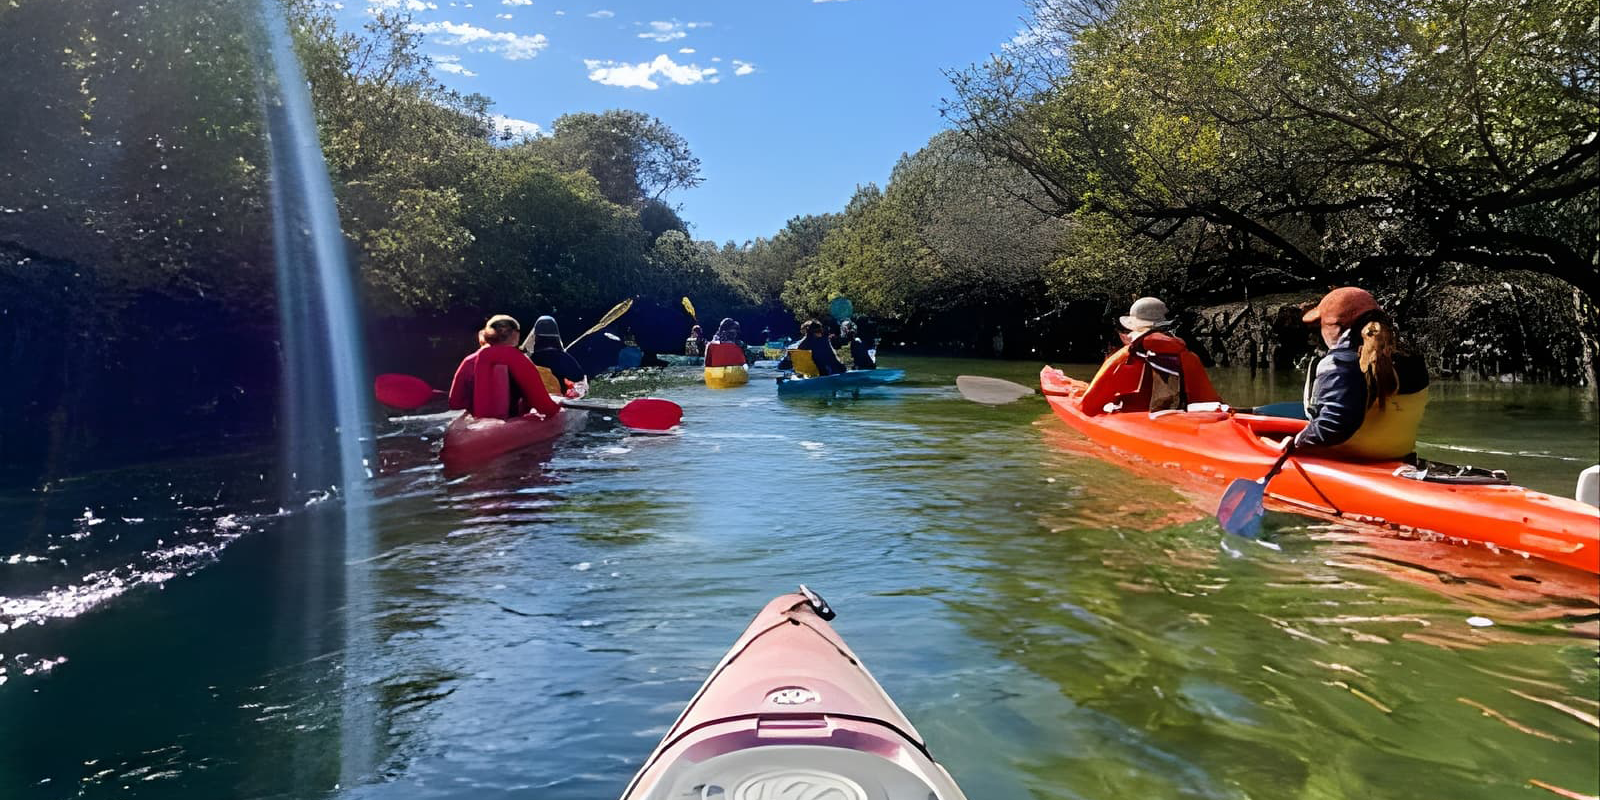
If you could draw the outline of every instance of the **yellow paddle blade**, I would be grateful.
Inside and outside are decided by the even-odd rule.
[[[588,336],[601,330],[621,317],[630,309],[635,299],[628,298],[616,305],[602,317],[598,323],[567,344],[564,350],[569,350],[579,341]]]
[[[697,322],[697,315],[695,307],[687,296],[682,298],[682,306],[692,318]]]

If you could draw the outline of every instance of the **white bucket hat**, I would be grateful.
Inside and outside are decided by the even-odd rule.
[[[1166,317],[1169,312],[1167,306],[1159,299],[1152,297],[1144,297],[1135,301],[1130,308],[1128,315],[1120,317],[1119,322],[1126,329],[1135,332],[1164,328],[1174,323]]]

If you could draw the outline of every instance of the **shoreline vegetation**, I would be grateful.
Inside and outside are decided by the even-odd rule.
[[[846,295],[881,340],[925,352],[992,355],[997,333],[1007,356],[1095,361],[1106,352],[1111,318],[1135,296],[1157,294],[1179,311],[1183,331],[1218,364],[1292,370],[1313,345],[1294,308],[1332,285],[1359,284],[1376,292],[1439,375],[1596,386],[1600,234],[1600,40],[1588,2],[1537,0],[1514,8],[1270,0],[1228,8],[1137,0],[1032,0],[1023,32],[983,63],[952,71],[945,129],[898,161],[885,187],[865,183],[838,212],[794,217],[782,230],[743,243],[698,241],[671,198],[703,181],[691,145],[659,119],[628,110],[561,115],[548,134],[529,138],[498,125],[489,98],[440,84],[408,17],[379,13],[360,31],[341,30],[322,4],[285,0],[312,95],[351,256],[359,271],[371,367],[415,373],[448,368],[487,313],[556,314],[565,329],[580,330],[623,297],[646,296],[633,330],[646,349],[678,353],[690,320],[671,311],[679,296],[692,296],[703,323],[735,315],[748,331],[785,331]],[[279,361],[254,4],[240,0],[148,0],[134,9],[114,0],[21,0],[0,6],[0,106],[12,111],[0,134],[0,331],[11,388],[0,401],[0,447],[8,461],[60,474],[117,440],[153,442],[270,430],[275,423]]]

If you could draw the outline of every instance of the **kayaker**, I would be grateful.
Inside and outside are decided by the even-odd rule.
[[[697,324],[692,327],[690,334],[686,340],[684,354],[688,356],[703,356],[704,348],[707,342],[700,325]]]
[[[484,345],[462,360],[455,373],[449,393],[450,409],[466,410],[476,417],[510,418],[522,415],[529,407],[546,417],[560,412],[561,408],[549,395],[536,368],[517,346],[520,340],[520,326],[514,318],[501,314],[490,318],[480,333],[479,341]]]
[[[559,392],[576,398],[587,392],[587,376],[581,364],[565,350],[556,319],[546,314],[537,319],[533,331],[533,349],[529,355],[534,364],[549,371],[559,383]]]
[[[790,348],[809,351],[821,376],[841,374],[847,371],[834,352],[823,324],[816,320],[808,320],[802,327],[802,338]],[[779,369],[793,369],[792,359],[786,355],[779,365]]]
[[[1304,400],[1308,424],[1295,438],[1294,447],[1353,460],[1385,460],[1401,458],[1414,452],[1417,430],[1427,404],[1429,379],[1422,358],[1400,346],[1392,320],[1369,292],[1357,287],[1341,287],[1330,292],[1302,318],[1305,323],[1319,325],[1323,342],[1331,349],[1309,372]]]
[[[740,324],[732,318],[724,318],[712,338],[710,343],[722,343],[738,345],[742,350],[743,344],[740,338]]]
[[[1082,402],[1083,411],[1089,415],[1112,412],[1182,410],[1192,403],[1218,403],[1220,399],[1198,357],[1189,351],[1185,341],[1167,331],[1175,324],[1168,317],[1168,308],[1160,299],[1144,296],[1133,303],[1128,314],[1119,318],[1124,346],[1107,358],[1091,382]]]
[[[705,348],[704,366],[710,368],[744,366],[747,361],[744,347],[740,339],[740,327],[738,322],[731,318],[725,318],[721,322],[717,331]]]
[[[856,370],[875,369],[876,366],[869,349],[857,335],[857,328],[853,321],[847,319],[840,323],[840,333],[831,341],[836,357],[847,370]]]

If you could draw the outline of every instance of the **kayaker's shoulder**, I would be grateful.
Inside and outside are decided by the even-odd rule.
[[[1355,369],[1359,371],[1360,356],[1358,351],[1352,348],[1336,348],[1323,356],[1318,362],[1316,372],[1320,374],[1327,372],[1340,370]]]

